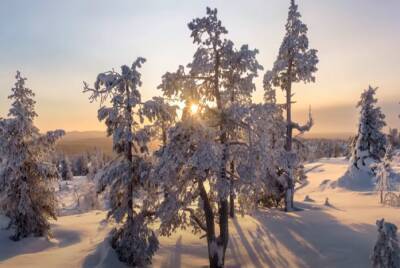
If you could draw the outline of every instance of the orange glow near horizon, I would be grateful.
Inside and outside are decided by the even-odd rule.
[[[264,68],[255,80],[256,89],[252,100],[259,104],[263,99],[263,74],[272,67],[284,35],[284,26],[286,21],[289,1],[250,1],[244,6],[241,1],[215,1],[125,1],[124,8],[112,13],[108,12],[107,5],[93,5],[88,2],[66,1],[54,3],[50,1],[24,1],[23,6],[28,12],[21,12],[20,1],[7,1],[5,14],[0,19],[0,36],[4,36],[4,42],[0,42],[0,117],[6,117],[11,103],[7,98],[14,83],[14,76],[17,69],[28,79],[26,85],[34,91],[38,117],[35,121],[37,127],[44,131],[60,128],[70,131],[105,131],[105,125],[97,119],[98,103],[89,103],[88,94],[82,94],[82,80],[92,84],[98,73],[118,68],[124,64],[130,65],[138,55],[148,59],[141,70],[143,85],[140,90],[144,101],[163,94],[157,88],[164,73],[175,71],[178,65],[186,65],[191,61],[196,48],[186,24],[194,18],[204,16],[206,5],[218,8],[218,15],[229,32],[226,37],[232,40],[238,48],[244,44],[259,50],[258,61]],[[357,127],[358,111],[355,107],[363,90],[370,84],[378,88],[377,97],[387,119],[388,127],[400,127],[400,77],[400,54],[398,50],[400,35],[396,34],[400,26],[400,18],[397,13],[400,8],[400,1],[394,0],[382,2],[374,0],[364,0],[362,6],[356,1],[328,0],[324,1],[298,1],[303,21],[307,24],[310,47],[318,50],[319,63],[315,83],[293,85],[294,97],[293,115],[296,121],[303,122],[307,119],[308,108],[311,104],[315,125],[311,132],[355,132]],[[283,102],[284,95],[277,89],[278,102]],[[51,18],[55,20],[56,24],[47,23]],[[134,25],[144,25],[147,27],[131,27]],[[178,103],[182,111],[184,104]]]

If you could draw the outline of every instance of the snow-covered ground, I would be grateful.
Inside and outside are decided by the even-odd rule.
[[[371,192],[353,192],[338,188],[333,189],[327,185],[336,180],[345,172],[348,163],[343,159],[322,159],[305,167],[309,170],[307,185],[298,188],[296,196],[297,204],[303,211],[284,213],[277,210],[259,211],[250,216],[240,217],[230,222],[230,240],[226,258],[226,267],[370,267],[369,257],[377,236],[375,223],[377,219],[383,218],[400,226],[400,208],[384,207],[378,203],[378,194]],[[116,268],[125,266],[119,262],[107,243],[107,234],[110,229],[104,222],[106,212],[98,210],[81,213],[86,207],[77,208],[74,204],[75,189],[84,193],[89,189],[86,178],[79,178],[60,188],[59,197],[64,203],[64,207],[60,212],[60,217],[52,226],[54,237],[49,241],[42,238],[28,238],[18,242],[13,242],[8,239],[10,232],[6,230],[0,230],[0,267],[109,267]],[[187,231],[180,231],[168,238],[160,238],[161,246],[153,261],[153,267],[203,267],[208,265],[206,242]],[[307,194],[315,202],[302,202]],[[324,205],[326,198],[329,198],[330,207]],[[395,170],[400,171],[400,165],[396,165]]]

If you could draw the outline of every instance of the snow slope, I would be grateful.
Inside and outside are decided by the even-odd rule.
[[[375,221],[383,217],[388,221],[400,226],[400,209],[380,206],[378,196],[372,192],[353,192],[339,188],[326,187],[330,182],[334,182],[345,172],[347,163],[344,159],[322,159],[306,166],[309,178],[306,185],[298,189],[296,194],[297,206],[304,210],[287,214],[277,210],[255,212],[253,216],[239,217],[229,223],[231,235],[226,258],[226,267],[370,267],[369,257],[377,236]],[[0,267],[110,267],[114,268],[127,267],[118,261],[112,249],[108,245],[107,234],[110,229],[103,221],[106,214],[104,211],[92,211],[81,214],[62,216],[52,226],[54,237],[49,242],[42,238],[30,238],[17,242],[8,241],[9,231],[0,230]],[[172,237],[160,239],[161,247],[153,261],[153,267],[203,267],[208,265],[206,242],[186,230],[177,232]],[[60,191],[63,200],[72,200],[65,191]],[[307,194],[315,202],[302,202]],[[325,198],[329,198],[330,206],[324,206]],[[82,178],[73,183],[86,184]],[[394,167],[399,171],[399,165]],[[69,204],[69,208],[74,206]]]

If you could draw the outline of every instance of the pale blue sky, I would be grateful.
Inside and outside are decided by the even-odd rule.
[[[259,61],[267,70],[271,67],[283,36],[289,0],[206,1],[194,0],[123,1],[83,0],[58,1],[54,0],[0,0],[0,115],[5,116],[9,103],[6,97],[13,84],[15,70],[20,69],[28,79],[28,84],[37,94],[38,125],[40,129],[64,128],[68,130],[96,130],[104,128],[96,120],[97,104],[89,104],[86,96],[81,93],[83,79],[91,83],[99,72],[131,63],[138,55],[148,59],[143,68],[143,94],[145,99],[160,94],[156,89],[162,74],[190,61],[194,50],[187,24],[193,17],[205,15],[205,6],[217,7],[221,19],[229,31],[228,37],[238,45],[245,43],[260,50]],[[319,50],[320,61],[316,84],[308,85],[296,85],[296,117],[302,119],[306,114],[305,110],[310,103],[314,110],[316,124],[313,132],[354,132],[358,114],[354,107],[362,90],[370,84],[381,87],[377,93],[391,126],[400,128],[400,120],[396,117],[400,112],[400,18],[400,0],[299,0],[300,11],[309,27],[309,37],[311,46]],[[256,101],[261,101],[262,91],[261,84],[262,72],[257,82]]]

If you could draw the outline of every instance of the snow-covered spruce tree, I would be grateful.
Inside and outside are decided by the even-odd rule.
[[[400,268],[400,246],[399,241],[397,237],[397,227],[393,223],[385,222],[383,218],[382,220],[377,220],[376,224],[378,228],[378,238],[376,243],[374,247],[373,253],[371,256],[372,266],[375,268]]]
[[[1,206],[6,216],[10,217],[10,227],[15,231],[11,239],[16,240],[32,235],[39,236],[46,236],[50,235],[50,229],[49,218],[56,219],[56,201],[52,181],[58,179],[58,174],[56,166],[51,162],[50,154],[54,152],[54,145],[57,139],[64,135],[64,131],[60,130],[48,132],[44,135],[40,134],[38,129],[34,126],[33,121],[37,115],[34,109],[35,104],[33,91],[25,86],[26,79],[21,76],[20,72],[17,72],[15,85],[9,98],[12,102],[7,119],[3,119],[1,124],[0,147],[0,155],[4,155],[4,161],[0,176],[4,182],[2,190],[2,202]]]
[[[154,102],[150,105],[142,103],[139,88],[142,84],[139,69],[146,60],[139,57],[130,67],[125,65],[121,66],[121,73],[111,71],[99,74],[93,88],[91,88],[85,83],[84,92],[91,92],[90,101],[100,100],[102,106],[98,111],[98,117],[100,121],[105,121],[108,135],[113,136],[113,150],[117,154],[117,158],[110,162],[104,169],[99,179],[99,189],[101,193],[108,185],[110,192],[110,206],[109,217],[113,217],[119,225],[113,232],[111,244],[116,251],[120,260],[130,265],[142,267],[151,263],[151,260],[159,245],[157,237],[148,226],[152,221],[157,200],[153,199],[153,188],[149,186],[149,175],[152,164],[149,159],[147,145],[150,139],[150,132],[148,128],[142,127],[145,117],[154,116],[155,111],[148,107],[155,107]],[[104,105],[108,100],[111,104],[110,108]]]
[[[346,173],[339,181],[339,186],[354,189],[368,189],[373,187],[373,176],[374,178],[373,164],[380,162],[385,153],[386,139],[385,134],[381,131],[386,124],[384,120],[385,117],[380,108],[381,107],[376,106],[377,102],[375,96],[377,88],[373,88],[371,86],[362,93],[361,98],[357,106],[360,110],[359,126],[357,135],[352,144],[352,155],[350,161],[350,165]]]
[[[85,176],[87,175],[89,171],[88,167],[89,163],[87,153],[83,153],[74,157],[73,166],[73,175],[78,176]]]
[[[71,168],[71,164],[67,155],[62,154],[58,162],[57,167],[60,174],[61,179],[64,180],[72,180],[73,178],[72,170]]]
[[[286,106],[285,104],[287,125],[286,136],[286,142],[285,146],[289,159],[295,160],[296,158],[292,150],[293,129],[303,132],[310,130],[313,123],[311,117],[309,121],[306,125],[302,126],[292,121],[292,113],[293,95],[292,84],[300,82],[306,83],[315,81],[314,73],[318,70],[316,66],[318,62],[317,51],[314,49],[309,49],[309,44],[307,36],[308,27],[300,20],[301,16],[294,0],[291,0],[288,19],[286,25],[286,33],[279,51],[278,56],[271,71],[266,72],[264,79],[264,87],[266,94],[265,99],[273,99],[275,88],[280,88],[285,92],[286,98]],[[285,209],[290,211],[293,207],[294,184],[293,170],[296,165],[296,161],[293,163],[288,163],[288,170],[286,170],[289,179],[287,188]]]
[[[154,176],[155,181],[162,181],[167,192],[158,214],[161,220],[161,231],[162,235],[168,235],[177,228],[191,226],[197,231],[205,231],[207,239],[210,267],[223,267],[226,250],[229,238],[228,222],[229,214],[229,197],[232,192],[232,181],[235,180],[235,188],[239,188],[241,183],[236,172],[227,170],[232,161],[236,161],[232,156],[232,146],[246,146],[234,139],[238,139],[236,127],[241,123],[235,120],[233,114],[239,111],[242,103],[250,101],[251,94],[254,90],[253,80],[261,66],[254,60],[258,50],[251,50],[246,46],[242,46],[240,50],[235,50],[232,42],[224,38],[227,31],[218,18],[216,9],[207,8],[207,15],[201,18],[197,18],[188,24],[194,43],[198,46],[192,61],[188,66],[189,72],[181,65],[175,73],[166,73],[162,78],[162,83],[159,87],[167,98],[176,97],[185,103],[182,118],[170,131],[169,140],[166,145],[158,152],[159,160]],[[199,111],[194,114],[190,113],[190,108],[194,103],[200,107]],[[219,235],[216,231],[216,223],[219,227]]]
[[[355,147],[353,149],[352,163],[355,167],[360,168],[366,167],[370,158],[374,161],[379,161],[384,156],[385,152],[386,140],[385,136],[382,132],[383,127],[386,126],[385,117],[380,108],[376,106],[377,102],[375,96],[377,89],[370,87],[362,93],[361,98],[357,106],[360,110],[360,115],[358,133],[356,139]]]

